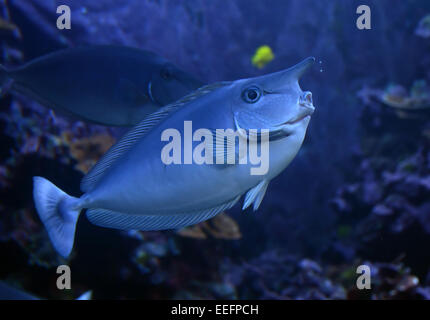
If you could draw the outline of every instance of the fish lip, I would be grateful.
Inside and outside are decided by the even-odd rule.
[[[286,122],[281,125],[292,125],[300,122],[305,119],[309,117],[310,119],[311,115],[312,114],[309,113],[305,114],[297,118]]]
[[[313,113],[315,109],[312,105],[308,105],[306,106],[302,105],[305,109],[306,107],[306,112],[297,117],[293,119],[282,123],[278,125],[277,126],[277,127],[289,125],[293,125],[298,123],[307,118],[310,118]]]

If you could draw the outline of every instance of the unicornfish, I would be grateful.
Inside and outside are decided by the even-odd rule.
[[[193,91],[203,85],[200,81],[175,66],[163,58],[150,52],[123,46],[91,46],[88,47],[65,49],[37,58],[20,67],[8,69],[0,65],[0,91],[4,93],[10,90],[22,94],[35,100],[47,107],[79,119],[110,126],[134,126],[147,115]]]
[[[70,196],[43,177],[33,177],[33,195],[36,209],[47,230],[52,243],[60,255],[67,258],[72,250],[76,225],[80,213],[84,208],[89,221],[98,226],[126,230],[155,230],[178,229],[204,221],[234,206],[244,194],[243,210],[251,206],[257,211],[267,189],[269,182],[284,170],[297,154],[301,146],[314,109],[311,92],[301,90],[298,81],[301,76],[314,62],[314,58],[309,58],[288,69],[259,77],[207,85],[150,115],[124,135],[99,161],[83,179],[80,186],[83,193],[80,197]],[[261,157],[259,162],[257,156],[252,150],[257,150]]]

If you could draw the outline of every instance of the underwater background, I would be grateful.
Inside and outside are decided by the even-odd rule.
[[[71,299],[91,289],[94,299],[430,299],[430,293],[430,154],[430,2],[426,0],[389,1],[297,0],[182,0],[101,0],[95,1],[73,0],[2,0],[0,4],[1,65],[17,66],[37,57],[62,48],[99,44],[127,45],[155,52],[207,83],[251,77],[277,71],[293,65],[308,56],[315,56],[317,62],[301,81],[301,87],[312,92],[316,108],[303,146],[289,167],[273,180],[258,211],[242,211],[238,205],[209,221],[179,231],[149,232],[128,232],[94,226],[84,216],[79,219],[74,250],[69,260],[62,259],[54,250],[34,208],[32,192],[32,176],[45,176],[70,194],[80,194],[79,181],[125,130],[86,123],[57,114],[25,97],[6,94],[0,100],[0,279],[39,297],[54,299]],[[59,291],[56,287],[56,267],[67,263],[72,269],[72,290]],[[356,7],[366,3],[372,10],[372,30],[358,30]],[[372,290],[357,290],[357,265],[370,265],[372,273]],[[72,9],[72,30],[58,30],[56,8],[64,3]],[[274,55],[264,64],[255,63],[256,50],[266,45]]]

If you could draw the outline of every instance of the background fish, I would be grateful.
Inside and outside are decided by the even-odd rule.
[[[272,50],[270,46],[266,45],[264,45],[257,48],[255,53],[251,60],[252,64],[256,67],[260,69],[264,68],[267,64],[271,62],[275,57]]]
[[[300,89],[298,79],[313,62],[312,57],[289,69],[260,77],[215,84],[203,87],[174,104],[166,106],[143,121],[129,132],[112,148],[105,155],[82,181],[81,188],[85,194],[79,198],[69,196],[46,179],[39,177],[34,178],[34,199],[37,210],[57,251],[65,258],[69,255],[73,245],[76,224],[80,210],[87,208],[87,215],[90,221],[99,226],[122,229],[154,230],[177,229],[206,220],[231,207],[246,193],[243,209],[253,204],[254,210],[260,205],[270,180],[276,176],[292,161],[302,144],[313,109],[311,94]],[[250,175],[250,164],[214,165],[207,164],[165,165],[159,157],[165,144],[160,139],[163,131],[172,127],[182,132],[186,120],[191,120],[195,128],[240,129],[269,129],[276,139],[270,142],[269,169],[264,175]]]
[[[178,99],[201,86],[201,82],[162,58],[152,53],[133,48],[120,46],[93,46],[82,48],[66,49],[49,54],[36,59],[19,68],[8,70],[0,66],[0,84],[3,92],[12,90],[30,97],[49,108],[73,115],[81,119],[101,124],[113,126],[132,126],[160,107]]]

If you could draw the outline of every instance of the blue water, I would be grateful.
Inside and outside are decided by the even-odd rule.
[[[56,254],[34,208],[31,179],[35,174],[46,177],[72,194],[80,194],[79,183],[83,175],[125,130],[86,123],[49,110],[28,97],[8,94],[0,99],[1,148],[0,153],[0,279],[38,296],[53,299],[71,299],[88,290],[93,290],[94,298],[185,299],[213,298],[236,299],[348,299],[365,298],[370,299],[401,298],[426,299],[430,297],[430,254],[425,248],[430,239],[430,117],[430,60],[429,56],[430,38],[424,35],[419,23],[430,10],[430,4],[427,0],[403,1],[394,7],[390,0],[366,1],[371,11],[371,30],[359,30],[356,25],[358,1],[275,0],[271,1],[243,0],[220,1],[114,0],[85,1],[1,0],[2,19],[17,26],[12,32],[0,22],[1,65],[16,66],[61,48],[100,44],[125,45],[153,51],[206,83],[257,76],[287,68],[309,56],[315,56],[317,62],[301,81],[301,88],[312,91],[315,110],[302,148],[290,166],[272,181],[258,212],[242,211],[240,204],[226,212],[231,219],[214,221],[199,227],[203,237],[194,232],[191,237],[174,231],[131,233],[94,226],[82,215],[78,223],[75,250],[67,262]],[[69,264],[73,277],[72,290],[59,290],[55,287],[56,267],[62,264]],[[271,46],[275,58],[260,70],[251,63],[255,50],[263,45]],[[358,290],[356,284],[358,265],[369,265],[373,278],[373,290]],[[62,3],[71,8],[71,30],[58,30],[56,9]]]

